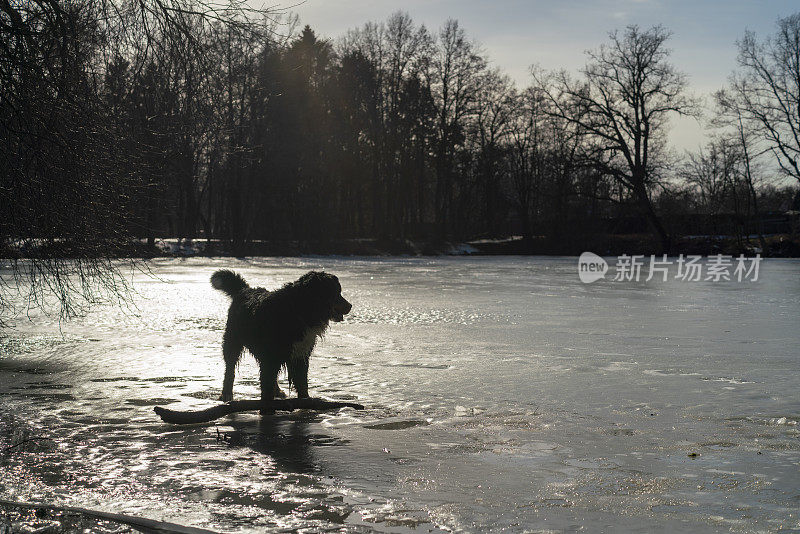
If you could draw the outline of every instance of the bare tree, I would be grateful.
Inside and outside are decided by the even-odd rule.
[[[764,153],[772,150],[760,148],[758,129],[754,129],[751,122],[746,119],[743,109],[734,103],[733,98],[728,91],[722,90],[715,94],[717,112],[712,123],[715,126],[727,129],[729,138],[738,148],[741,164],[741,174],[748,191],[754,214],[757,220],[757,229],[759,241],[762,250],[766,250],[766,244],[763,233],[763,226],[760,216],[757,188],[758,183],[763,181],[760,162]]]
[[[383,115],[387,127],[382,139],[382,176],[386,215],[384,233],[403,236],[404,227],[412,198],[406,196],[414,191],[414,186],[404,170],[404,160],[408,159],[408,152],[413,149],[408,143],[413,134],[406,128],[409,124],[408,117],[411,92],[419,93],[427,89],[420,86],[421,70],[427,67],[424,58],[430,54],[432,39],[425,26],[416,26],[407,13],[397,12],[390,16],[383,28],[382,36],[386,55],[382,69],[385,89]],[[416,88],[410,92],[412,82]]]
[[[590,141],[588,154],[594,166],[600,171],[611,176],[630,192],[666,252],[670,247],[670,237],[654,209],[650,196],[656,181],[657,156],[664,150],[669,115],[696,115],[697,103],[687,92],[687,78],[669,62],[670,50],[665,45],[671,34],[659,25],[643,31],[637,26],[629,26],[621,34],[616,31],[610,33],[610,42],[593,51],[587,52],[590,61],[583,70],[581,80],[573,80],[564,72],[557,73],[547,80],[534,70],[534,76],[544,88],[551,105],[551,113],[580,127],[587,135]]]
[[[533,234],[533,216],[536,203],[540,200],[546,167],[548,124],[550,117],[546,110],[548,103],[540,87],[534,86],[515,96],[514,120],[510,128],[509,157],[508,155],[511,195],[519,216],[524,238],[530,240]]]
[[[384,237],[403,235],[405,224],[421,217],[425,192],[423,181],[424,173],[407,164],[409,160],[417,159],[427,141],[422,131],[429,129],[425,118],[417,115],[424,114],[429,106],[425,101],[430,93],[428,68],[433,40],[425,26],[415,24],[407,13],[398,10],[382,24],[368,23],[359,29],[347,32],[340,45],[340,54],[344,57],[356,53],[372,66],[375,74],[374,91],[369,98],[375,111],[365,136],[371,145],[370,172],[370,189],[372,204],[373,232]],[[415,162],[417,167],[425,163],[424,158]]]
[[[487,65],[488,61],[476,43],[467,39],[463,29],[456,20],[450,19],[440,29],[432,62],[432,77],[431,84],[437,111],[435,163],[436,173],[435,212],[440,231],[446,235],[452,230],[454,211],[454,192],[457,188],[456,161],[456,148],[464,144],[466,135],[467,119],[474,115],[481,81]]]
[[[774,154],[781,169],[788,175],[800,181],[800,12],[778,20],[776,34],[760,42],[753,32],[749,32],[737,43],[739,50],[738,62],[740,69],[732,75],[730,93],[717,100],[729,111],[744,118],[760,136]]]
[[[477,196],[482,202],[477,206],[480,221],[485,224],[490,235],[495,235],[498,229],[501,193],[501,177],[506,170],[504,166],[505,147],[515,111],[516,92],[510,78],[495,68],[485,72],[480,82],[480,86],[476,99],[476,114],[469,128],[469,142],[476,155],[475,172]]]
[[[712,217],[727,211],[732,187],[735,183],[740,159],[736,146],[731,139],[723,138],[716,138],[709,142],[705,149],[701,149],[695,154],[689,154],[677,173],[690,187],[695,189],[698,194],[699,209],[703,213]]]
[[[690,154],[677,171],[677,175],[684,180],[697,199],[697,207],[700,213],[707,216],[713,233],[728,233],[731,229],[735,234],[739,248],[743,251],[747,222],[753,215],[758,216],[756,187],[757,175],[748,145],[743,142],[736,130],[720,132],[709,141],[704,149],[700,149],[696,154]],[[759,227],[760,246],[765,250],[765,243]],[[722,221],[723,226],[717,226]]]

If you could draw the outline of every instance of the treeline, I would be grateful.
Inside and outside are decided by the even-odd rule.
[[[119,239],[168,237],[221,239],[240,251],[251,240],[315,240],[357,238],[460,240],[513,235],[544,236],[558,243],[580,243],[586,236],[630,220],[633,231],[650,231],[663,249],[669,251],[677,235],[710,229],[697,222],[728,213],[739,236],[761,231],[761,213],[787,208],[799,177],[797,56],[800,33],[800,14],[780,20],[776,34],[763,42],[748,33],[739,44],[741,69],[712,101],[715,133],[707,148],[681,156],[668,146],[669,118],[679,115],[700,116],[704,104],[690,93],[686,76],[670,63],[667,29],[627,27],[587,56],[587,65],[578,75],[532,69],[530,86],[518,89],[453,19],[434,32],[399,12],[382,23],[369,23],[335,40],[320,39],[309,26],[298,31],[290,16],[246,10],[236,3],[220,5],[184,0],[131,2],[108,0],[0,2],[0,84],[0,237],[5,244],[33,239],[51,243],[55,252],[104,255]]]

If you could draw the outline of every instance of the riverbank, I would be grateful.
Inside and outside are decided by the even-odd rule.
[[[586,251],[591,251],[603,256],[663,254],[661,245],[648,234],[592,235],[578,242],[539,237],[526,240],[518,236],[502,240],[484,240],[472,241],[467,244],[476,249],[480,255],[536,255],[577,256]],[[800,257],[800,236],[785,234],[764,235],[764,247],[757,236],[749,236],[740,240],[734,237],[721,235],[717,236],[708,235],[686,236],[676,238],[669,254],[674,257],[680,254],[704,256],[722,254],[739,256],[739,254],[752,255],[759,254],[763,257],[778,257],[787,258]]]
[[[261,257],[334,256],[417,256],[510,255],[577,256],[586,250],[605,256],[662,254],[661,245],[648,234],[599,234],[576,239],[561,239],[539,236],[526,239],[521,236],[474,240],[462,242],[430,239],[373,239],[283,240],[256,240],[234,245],[225,240],[168,238],[156,239],[152,245],[145,240],[107,242],[92,249],[97,257],[155,258],[160,257]],[[787,258],[800,257],[800,235],[784,234],[765,235],[763,246],[756,235],[738,239],[732,236],[718,235],[683,236],[675,239],[670,255],[691,255],[740,254]],[[64,258],[85,256],[86,247],[63,241],[22,240],[0,248],[0,258]]]

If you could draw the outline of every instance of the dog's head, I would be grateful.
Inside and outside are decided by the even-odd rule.
[[[326,315],[324,320],[331,320],[337,322],[343,321],[345,315],[351,311],[352,305],[341,294],[341,286],[337,277],[329,273],[314,271],[310,271],[301,277],[295,284],[301,287],[313,298],[315,305],[320,307],[319,311]]]

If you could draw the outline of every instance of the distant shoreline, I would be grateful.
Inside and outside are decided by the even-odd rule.
[[[541,236],[526,239],[521,236],[489,239],[479,239],[463,242],[417,239],[390,240],[369,238],[357,239],[264,241],[256,240],[236,245],[220,240],[167,238],[155,240],[152,245],[143,239],[128,241],[110,241],[104,246],[96,246],[97,257],[137,258],[188,257],[290,257],[315,255],[358,256],[477,256],[510,255],[577,256],[584,252],[589,251],[605,256],[663,254],[658,244],[649,234],[587,236],[580,240],[559,239]],[[675,239],[669,255],[674,256],[681,254],[706,256],[719,254],[790,258],[800,258],[800,235],[774,234],[764,236],[764,248],[757,236],[747,236],[740,239],[730,236],[686,236]],[[15,244],[0,249],[0,257],[7,259],[56,258],[80,257],[66,241],[21,240]],[[74,250],[86,250],[77,246]]]

